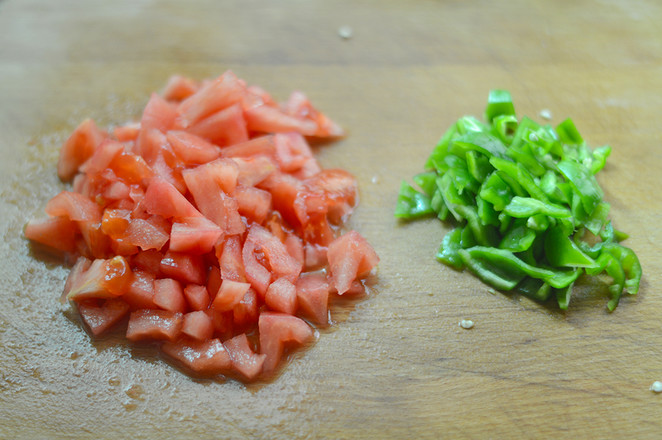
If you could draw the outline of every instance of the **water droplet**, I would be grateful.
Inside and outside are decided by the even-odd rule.
[[[353,31],[351,27],[347,25],[342,25],[338,30],[338,34],[341,38],[346,40],[351,38],[353,34]]]

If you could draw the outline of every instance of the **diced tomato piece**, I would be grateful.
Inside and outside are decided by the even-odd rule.
[[[206,200],[204,196],[206,191],[216,191],[221,190],[227,194],[231,194],[236,187],[239,170],[234,160],[222,158],[208,163],[183,172],[184,179],[189,190],[193,195],[199,208],[204,211],[201,205],[206,205]]]
[[[161,346],[164,353],[178,361],[186,367],[196,373],[204,375],[215,375],[228,373],[232,367],[232,362],[228,352],[223,344],[219,339],[211,339],[203,341],[197,341],[186,338],[173,342],[166,342]]]
[[[273,312],[262,312],[259,317],[258,327],[260,343],[260,353],[265,354],[266,358],[263,367],[263,373],[268,375],[274,372],[283,355],[285,346],[299,346],[311,341],[314,337],[313,329],[306,322],[299,318],[291,315]]]
[[[103,193],[103,198],[110,200],[124,200],[129,198],[130,189],[128,185],[123,182],[119,181],[115,181],[110,184],[106,188]]]
[[[260,184],[277,170],[277,166],[272,159],[266,156],[255,156],[246,158],[238,157],[232,158],[238,168],[238,183],[246,187],[252,187]]]
[[[182,194],[186,192],[186,185],[181,174],[182,172],[182,164],[170,164],[164,153],[160,150],[156,155],[154,160],[151,165],[155,174],[169,182],[172,185]]]
[[[307,120],[314,121],[317,127],[314,136],[323,137],[340,137],[344,136],[344,130],[325,115],[313,107],[306,95],[299,91],[295,91],[290,96],[284,107],[284,111],[289,115]]]
[[[132,219],[126,231],[125,237],[126,242],[139,247],[143,250],[153,249],[158,250],[162,249],[169,238],[168,224],[156,216],[153,216],[147,219]]]
[[[178,217],[176,218],[189,217],[198,217],[202,215],[174,186],[164,179],[158,176],[151,179],[142,202],[143,207],[148,213],[161,216],[165,218]]]
[[[214,329],[212,320],[205,311],[194,311],[184,315],[183,320],[182,333],[196,340],[201,341],[212,338]]]
[[[145,160],[147,164],[153,167],[153,171],[158,175],[163,175],[163,169],[157,169],[155,164],[160,152],[168,143],[165,133],[155,128],[147,128],[143,127],[140,131],[139,137],[136,143],[136,154],[139,154]],[[164,160],[162,165],[167,165]]]
[[[71,291],[74,286],[80,285],[80,281],[84,273],[88,270],[91,265],[92,261],[82,256],[78,257],[70,272],[66,280],[60,299],[61,303],[66,303],[68,293]]]
[[[131,220],[131,211],[124,209],[106,209],[103,215],[101,225],[101,229],[103,233],[114,239],[123,237],[125,234]]]
[[[219,260],[221,278],[236,281],[246,281],[245,271],[242,256],[242,248],[241,237],[237,235],[233,235],[225,238],[220,255]]]
[[[138,138],[141,128],[139,123],[131,123],[125,125],[119,126],[114,128],[113,133],[114,136],[118,141],[123,142],[135,141]]]
[[[238,210],[239,214],[258,224],[262,224],[265,220],[271,208],[271,195],[269,192],[253,187],[238,186],[234,191],[233,195],[237,202]]]
[[[220,159],[183,172],[183,176],[187,186],[193,197],[199,210],[208,218],[221,227],[225,234],[230,235],[242,233],[245,227],[238,212],[237,201],[227,195],[235,189],[238,171],[233,161],[228,159]]]
[[[249,229],[249,233],[245,242],[253,242],[257,249],[261,250],[273,273],[276,279],[283,277],[294,283],[302,269],[302,265],[289,254],[284,244],[276,237],[265,228],[254,223]]]
[[[249,140],[247,127],[241,107],[238,103],[217,112],[195,123],[189,127],[190,133],[208,140],[216,145],[225,146],[245,142]]]
[[[351,285],[349,289],[343,295],[343,297],[350,297],[355,298],[360,297],[366,295],[366,288],[361,280],[354,280]]]
[[[156,93],[153,92],[143,112],[141,120],[141,129],[144,130],[157,129],[163,133],[169,130],[173,125],[178,115],[178,111],[176,106],[166,101]]]
[[[216,310],[212,308],[206,310],[210,317],[211,317],[214,329],[214,336],[222,340],[227,340],[233,336],[234,332],[233,312],[221,312]]]
[[[336,169],[322,171],[304,182],[303,187],[298,193],[294,203],[296,214],[301,224],[306,225],[315,214],[327,216],[331,222],[337,224],[341,222],[346,215],[350,214],[354,207],[358,197],[356,180],[347,171]]]
[[[131,256],[136,254],[140,252],[140,248],[132,244],[128,243],[123,239],[110,239],[110,252],[115,255],[125,256]]]
[[[162,309],[182,313],[186,311],[186,303],[182,287],[178,281],[170,278],[166,278],[164,279],[159,279],[154,281],[154,295],[153,300],[155,305]]]
[[[83,163],[79,168],[80,171],[89,175],[101,174],[105,169],[109,167],[114,158],[124,150],[124,146],[122,143],[109,139],[105,139],[101,143],[95,150],[88,160]]]
[[[272,211],[269,217],[263,225],[268,231],[284,243],[286,238],[287,238],[288,232],[283,219],[281,215],[276,211]]]
[[[154,297],[155,291],[154,286],[155,276],[153,273],[139,269],[135,269],[133,272],[133,277],[121,298],[130,305],[131,310],[146,309],[158,308],[154,301]]]
[[[184,289],[184,295],[186,299],[190,309],[195,311],[206,310],[210,303],[210,299],[207,287],[203,285],[189,284]]]
[[[179,106],[179,110],[181,114],[181,125],[186,128],[201,119],[215,112],[230,106],[235,103],[241,100],[244,93],[244,88],[236,76],[230,70],[219,77],[203,86],[196,92],[181,102]]]
[[[188,284],[203,284],[206,280],[206,269],[202,258],[198,255],[194,255],[168,251],[161,260],[160,267],[161,272],[167,276],[171,277]]]
[[[120,179],[129,184],[141,184],[145,181],[153,176],[154,172],[141,156],[127,152],[120,152],[122,153],[115,155],[110,164],[110,167]]]
[[[272,195],[272,205],[274,209],[278,211],[287,223],[296,228],[301,224],[297,215],[294,209],[294,203],[300,190],[303,188],[303,183],[291,175],[279,172],[272,172],[264,181],[260,183],[260,187],[269,191]]]
[[[63,191],[48,201],[45,210],[50,217],[65,217],[75,221],[90,221],[97,222],[101,220],[101,209],[98,204],[86,197],[78,193],[66,191]]]
[[[271,283],[265,295],[265,303],[273,311],[285,313],[292,315],[296,312],[297,304],[297,290],[294,284],[284,278],[281,278]]]
[[[293,172],[299,170],[309,159],[313,157],[311,149],[303,136],[297,133],[279,133],[274,136],[274,140],[276,153],[275,157],[281,170],[287,172]]]
[[[221,153],[222,157],[235,158],[242,157],[244,158],[256,156],[273,156],[275,153],[274,135],[264,135],[253,138],[247,141],[235,144],[222,148]]]
[[[287,234],[284,243],[285,246],[289,255],[293,257],[302,267],[305,263],[305,256],[304,247],[301,239],[293,234]]]
[[[58,176],[64,181],[68,181],[72,179],[82,164],[91,157],[97,147],[107,135],[97,127],[93,120],[87,118],[76,128],[61,148],[60,155],[57,167]]]
[[[266,293],[268,287],[271,282],[271,272],[257,260],[255,253],[258,247],[254,241],[247,239],[244,243],[242,251],[242,260],[246,278],[251,284],[254,289],[263,297]]]
[[[85,242],[87,253],[94,258],[109,258],[111,251],[111,239],[101,230],[101,223],[96,221],[82,221],[77,223]]]
[[[126,335],[127,339],[133,342],[147,340],[161,340],[174,341],[181,333],[183,318],[182,314],[166,310],[148,309],[141,309],[131,313],[128,324]]]
[[[317,160],[313,157],[306,160],[301,167],[296,171],[291,174],[299,179],[303,180],[308,179],[313,177],[323,170],[322,168]]]
[[[65,217],[51,217],[46,219],[34,220],[30,220],[26,226],[24,233],[27,238],[31,240],[61,251],[68,252],[74,252],[76,245],[76,237],[78,233],[78,228],[76,223]]]
[[[203,138],[191,133],[183,131],[169,131],[166,135],[166,137],[176,155],[187,164],[203,164],[217,159],[221,155],[219,147],[208,142]]]
[[[234,308],[232,312],[233,316],[233,321],[236,327],[240,328],[253,327],[257,321],[259,313],[260,302],[256,292],[251,288],[246,293],[239,303]]]
[[[351,231],[335,239],[329,246],[327,254],[331,273],[331,280],[333,285],[337,290],[339,295],[345,293],[351,286],[353,281],[370,271],[379,262],[379,258],[374,250],[366,240],[357,231]]]
[[[304,266],[306,270],[315,270],[323,267],[328,264],[327,254],[328,246],[326,246],[314,243],[306,243],[304,246],[304,258],[305,256]]]
[[[187,252],[197,254],[204,254],[210,252],[221,237],[223,233],[219,226],[207,219],[206,217],[194,217],[182,218],[181,221],[173,223],[170,236],[170,250],[178,252]]]
[[[259,86],[255,85],[247,87],[242,101],[242,106],[246,109],[260,106],[265,105],[273,107],[279,107],[279,104],[273,99],[269,93]]]
[[[317,124],[313,121],[294,117],[287,114],[277,107],[264,106],[253,107],[245,110],[244,112],[248,129],[252,131],[267,133],[276,133],[297,132],[305,136],[314,136],[318,130]]]
[[[296,283],[296,295],[299,307],[304,316],[310,319],[317,324],[324,325],[328,325],[329,321],[328,310],[328,301],[330,288],[325,276],[321,273],[311,273],[299,278]]]
[[[223,312],[231,310],[242,300],[244,296],[251,286],[249,283],[246,283],[229,280],[223,280],[219,290],[215,296],[211,306],[216,310]]]
[[[234,370],[241,374],[245,378],[249,380],[255,379],[261,373],[266,358],[266,354],[256,354],[250,347],[248,339],[245,332],[235,337],[224,342],[224,344],[230,356]]]
[[[120,299],[108,299],[101,302],[94,300],[85,300],[78,303],[78,309],[83,321],[87,326],[93,335],[98,337],[106,332],[118,323],[129,311],[129,305],[124,301]]]
[[[139,253],[132,257],[132,265],[136,266],[146,271],[158,276],[160,272],[160,265],[163,258],[163,254],[157,250],[151,249],[153,250],[140,251]]]
[[[69,291],[66,292],[66,298],[70,300],[79,301],[92,298],[114,298],[122,295],[132,278],[132,272],[128,264],[124,258],[119,255],[108,260],[98,259],[93,261],[87,270],[82,273],[70,287]]]
[[[198,84],[191,79],[180,75],[174,75],[169,78],[162,94],[164,99],[171,101],[180,101],[185,99],[195,93],[199,88]]]

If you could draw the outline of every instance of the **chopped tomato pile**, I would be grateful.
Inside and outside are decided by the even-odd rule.
[[[72,181],[72,191],[63,191],[46,203],[46,218],[29,221],[25,229],[26,238],[62,252],[76,261],[66,282],[63,297],[74,303],[92,336],[99,336],[118,326],[126,324],[126,338],[132,342],[150,341],[159,343],[162,351],[191,372],[207,375],[227,375],[247,381],[272,376],[288,351],[307,345],[315,338],[314,326],[325,326],[330,323],[329,303],[340,295],[357,296],[365,293],[365,277],[379,262],[378,254],[356,230],[341,234],[340,228],[357,204],[357,184],[352,175],[341,169],[322,169],[313,155],[307,139],[342,137],[343,130],[313,106],[304,94],[295,92],[280,105],[260,87],[250,86],[229,71],[217,78],[199,83],[181,76],[173,76],[161,94],[152,94],[139,122],[103,131],[90,119],[81,123],[62,146],[57,171],[62,181]]]

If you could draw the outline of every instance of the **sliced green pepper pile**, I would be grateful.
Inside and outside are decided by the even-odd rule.
[[[582,274],[597,275],[604,272],[611,277],[609,311],[615,310],[623,292],[637,294],[642,273],[639,260],[632,250],[618,243],[628,236],[613,228],[608,218],[610,206],[603,199],[603,193],[594,175],[604,167],[611,150],[608,145],[593,150],[587,146],[570,118],[553,128],[525,117],[518,121],[509,91],[494,90],[489,93],[485,123],[472,116],[462,117],[445,133],[425,163],[426,171],[413,177],[416,188],[403,180],[395,212],[397,218],[411,220],[435,215],[442,221],[450,220],[455,226],[443,239],[436,259],[458,270],[467,268],[483,281],[499,290],[515,291],[540,301],[555,296],[561,309],[567,309],[575,280]]]

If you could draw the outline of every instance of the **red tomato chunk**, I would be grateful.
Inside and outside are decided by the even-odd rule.
[[[311,151],[309,140],[342,138],[344,131],[312,105],[304,93],[294,91],[286,102],[279,103],[258,86],[249,86],[229,71],[215,79],[201,82],[175,74],[168,82],[162,94],[152,94],[139,121],[104,131],[89,119],[80,124],[62,146],[56,172],[63,181],[72,183],[72,188],[53,197],[45,206],[46,218],[31,220],[25,227],[25,237],[75,262],[65,285],[62,299],[74,302],[84,324],[94,338],[124,326],[127,339],[135,343],[145,341],[159,344],[162,351],[185,371],[206,376],[229,376],[245,381],[272,378],[290,351],[306,346],[316,338],[313,326],[326,327],[331,321],[329,305],[339,294],[359,298],[366,292],[365,279],[380,260],[374,250],[356,230],[341,234],[342,226],[358,203],[356,179],[342,169],[323,170]]]

